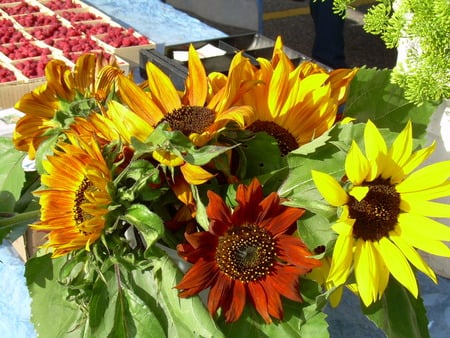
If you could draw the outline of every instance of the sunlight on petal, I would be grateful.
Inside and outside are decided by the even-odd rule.
[[[410,174],[404,181],[399,183],[396,187],[396,190],[401,193],[402,192],[407,192],[418,191],[422,190],[442,184],[447,181],[450,175],[450,161],[443,161],[426,166]]]
[[[340,185],[333,177],[328,174],[313,170],[311,172],[313,180],[319,191],[324,198],[329,203],[334,206],[340,206],[344,204],[348,201],[348,196],[344,189]]]
[[[187,163],[186,163],[180,167],[182,173],[187,182],[191,184],[196,185],[203,184],[215,176],[204,169],[200,166],[194,165]]]
[[[351,269],[353,260],[353,245],[354,241],[352,236],[339,235],[337,239],[335,245],[333,253],[331,265],[329,275],[326,282],[333,286],[337,286],[345,284]]]
[[[404,286],[410,291],[413,296],[417,298],[418,294],[418,287],[417,283],[416,278],[408,262],[402,252],[388,239],[383,237],[379,242],[379,247],[381,256],[383,257],[384,261],[392,275]]]
[[[402,227],[402,229],[410,229],[415,233],[417,233],[417,236],[423,238],[427,238],[444,241],[450,241],[450,227],[443,224],[433,219],[419,215],[411,213],[401,213],[398,218],[398,222]]]
[[[412,264],[420,271],[427,275],[435,283],[437,283],[437,278],[434,272],[431,268],[417,252],[417,251],[410,246],[402,237],[394,232],[392,232],[389,237],[401,251],[408,260]]]
[[[345,171],[349,179],[354,185],[358,185],[362,183],[366,178],[369,172],[370,168],[369,162],[363,154],[355,141],[353,141],[345,161]]]

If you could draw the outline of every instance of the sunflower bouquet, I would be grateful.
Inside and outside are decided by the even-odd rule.
[[[242,53],[235,53],[227,73],[207,73],[194,47],[189,48],[188,74],[184,89],[178,91],[166,73],[150,62],[146,66],[147,80],[138,84],[110,61],[92,53],[81,55],[73,69],[60,60],[51,60],[46,68],[46,83],[22,97],[15,107],[25,114],[17,123],[9,151],[15,160],[10,172],[21,179],[8,215],[0,220],[4,236],[31,231],[45,234],[45,243],[26,263],[26,278],[32,301],[32,320],[40,337],[248,337],[252,336],[321,337],[329,336],[325,308],[338,306],[342,297],[359,297],[362,312],[389,336],[422,337],[428,335],[427,320],[416,277],[421,272],[437,283],[437,278],[418,250],[450,258],[450,250],[442,241],[450,241],[450,229],[432,217],[450,217],[449,206],[433,200],[450,195],[450,161],[420,166],[434,150],[434,144],[426,145],[424,135],[429,118],[437,104],[425,103],[418,108],[404,99],[402,90],[389,81],[389,71],[363,68],[327,70],[309,60],[295,66],[283,51],[282,40],[277,38],[271,59],[258,58],[255,65]],[[36,171],[24,171],[16,165],[26,156],[35,162]]]

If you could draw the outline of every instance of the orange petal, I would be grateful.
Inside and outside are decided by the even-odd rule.
[[[186,93],[188,96],[189,104],[192,106],[197,106],[202,107],[205,105],[208,89],[208,85],[206,73],[205,69],[201,61],[197,52],[191,43],[189,47],[188,70],[188,75],[186,81]]]
[[[214,177],[215,176],[204,169],[200,166],[190,164],[186,162],[181,167],[180,165],[180,169],[186,181],[191,184],[195,185],[199,185],[204,183]]]

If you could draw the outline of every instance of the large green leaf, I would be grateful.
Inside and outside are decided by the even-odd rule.
[[[31,308],[32,315],[31,318],[38,336],[42,338],[46,338],[63,337],[67,338],[76,337],[82,337],[86,327],[86,322],[83,318],[82,313],[75,303],[71,303],[66,300],[67,293],[67,289],[57,281],[58,273],[65,261],[65,257],[52,259],[50,253],[44,256],[32,258],[27,261],[25,268],[25,275],[28,288],[32,299]]]
[[[16,150],[13,145],[11,140],[8,138],[0,137],[0,154],[2,154],[2,163],[0,167],[0,212],[13,212],[16,201],[19,200],[21,192],[25,179],[25,175],[21,165],[24,158],[24,153]]]
[[[161,237],[164,231],[164,227],[163,220],[155,213],[149,210],[145,205],[139,204],[134,204],[129,208],[128,208],[125,215],[121,216],[121,220],[122,219],[133,225],[140,231],[144,238],[148,246],[152,246],[155,241]]]
[[[353,79],[350,86],[350,93],[345,106],[344,114],[362,121],[372,120],[377,126],[391,129],[393,131],[400,132],[410,119],[413,123],[414,136],[419,139],[424,140],[425,133],[432,113],[436,110],[437,105],[432,103],[426,102],[419,106],[417,106],[405,99],[403,90],[398,85],[391,83],[391,70],[387,69],[382,70],[361,68]]]
[[[181,298],[178,297],[178,292],[174,287],[181,279],[182,273],[168,256],[164,255],[160,259],[155,258],[153,264],[155,268],[151,271],[133,271],[133,280],[136,285],[135,289],[140,288],[142,293],[140,297],[148,304],[156,306],[162,311],[160,315],[165,322],[167,333],[167,337],[179,338],[192,337],[210,337],[219,338],[224,336],[212,319],[199,297]],[[145,292],[147,297],[144,296]]]
[[[428,326],[428,321],[423,302],[420,296],[416,299],[409,291],[393,278],[391,278],[383,296],[381,300],[368,307],[362,307],[363,313],[385,332],[388,337],[393,338],[424,338],[429,337]]]

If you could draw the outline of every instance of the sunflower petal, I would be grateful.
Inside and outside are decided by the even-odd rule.
[[[383,258],[384,262],[393,276],[395,278],[404,286],[410,291],[413,296],[417,298],[418,294],[418,287],[416,278],[408,262],[402,252],[387,238],[383,237],[379,242],[380,254]]]
[[[395,233],[391,233],[389,237],[401,251],[403,254],[417,269],[425,274],[437,284],[437,278],[434,272],[431,268],[417,252],[417,251],[412,248],[400,235]]]
[[[359,185],[365,180],[368,175],[370,171],[370,167],[369,162],[363,154],[355,141],[353,141],[345,161],[345,171],[350,181],[355,185]]]
[[[398,222],[404,230],[407,229],[412,231],[417,234],[418,237],[423,238],[428,238],[436,240],[445,241],[450,241],[450,227],[443,224],[433,219],[416,214],[410,213],[400,213],[398,218]]]
[[[355,254],[355,276],[359,294],[364,304],[367,306],[377,300],[378,296],[378,290],[379,286],[378,283],[379,279],[378,275],[379,271],[377,255],[376,249],[374,247],[372,242],[359,239],[356,241]]]
[[[180,169],[186,181],[191,184],[196,185],[203,184],[215,176],[204,169],[201,166],[193,165],[187,162],[180,166]]]
[[[236,321],[241,315],[243,311],[245,305],[246,297],[246,292],[243,283],[239,281],[233,280],[232,283],[232,290],[231,299],[233,299],[228,309],[224,309],[224,313],[226,321],[230,323]]]
[[[196,106],[203,107],[206,101],[207,94],[208,90],[208,86],[206,72],[204,67],[197,52],[191,43],[189,47],[188,68],[188,75],[186,81],[186,92],[188,95],[189,104],[192,106]]]
[[[321,172],[314,170],[311,171],[313,180],[317,188],[323,197],[333,206],[340,206],[345,204],[348,200],[348,196],[344,189],[340,185],[331,175]]]
[[[146,69],[148,80],[148,84],[150,92],[154,101],[158,104],[160,109],[163,114],[171,113],[172,111],[181,107],[181,100],[179,95],[175,87],[170,78],[155,65],[149,61],[146,65]]]
[[[424,167],[412,173],[403,181],[396,185],[396,190],[401,193],[404,192],[411,192],[416,191],[425,190],[431,187],[437,186],[446,182],[450,175],[450,161],[444,161],[442,162],[438,162]]]
[[[401,167],[408,161],[412,153],[412,125],[410,120],[405,127],[395,140],[392,145],[389,152],[390,157]]]
[[[333,252],[332,261],[328,278],[326,283],[333,286],[337,286],[345,284],[350,273],[353,261],[353,249],[354,241],[352,236],[339,235],[336,241],[335,246]]]

